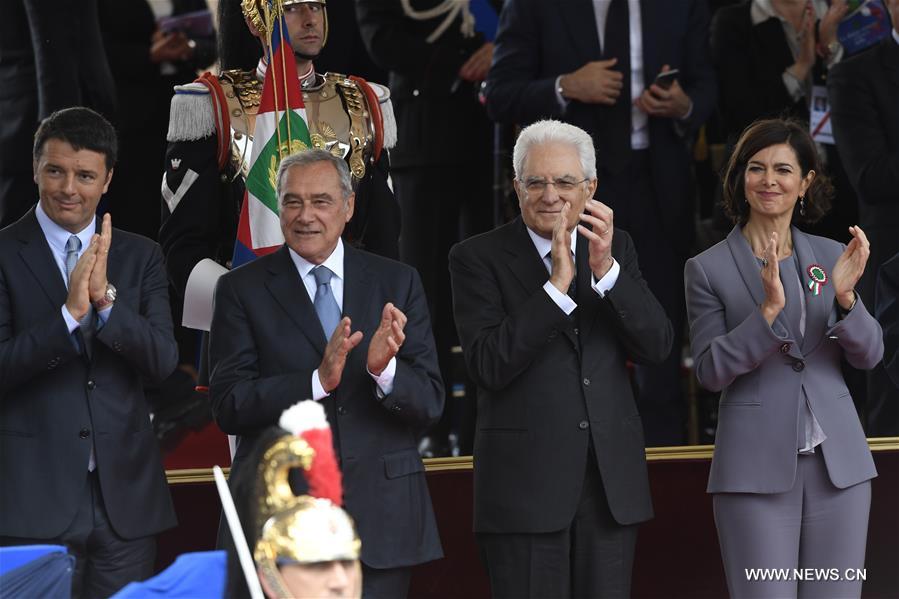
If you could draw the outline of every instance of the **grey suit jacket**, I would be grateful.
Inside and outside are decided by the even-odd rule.
[[[804,388],[812,411],[827,437],[818,449],[822,451],[832,484],[842,489],[877,476],[873,461],[851,397],[841,373],[841,357],[858,369],[870,369],[880,361],[883,351],[882,330],[860,300],[846,318],[838,319],[832,283],[825,284],[819,296],[804,287],[807,310],[805,335],[799,343],[790,332],[784,310],[770,327],[758,309],[764,298],[759,266],[738,226],[734,228],[725,240],[688,261],[685,268],[686,297],[690,327],[692,352],[698,379],[705,388],[721,392],[717,436],[707,492],[779,493],[791,489],[796,471],[798,415]],[[829,276],[844,246],[836,241],[806,234],[793,227],[793,244],[804,272],[811,263],[821,265]]]

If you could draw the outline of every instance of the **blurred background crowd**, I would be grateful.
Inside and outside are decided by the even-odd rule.
[[[476,408],[473,386],[467,380],[453,321],[446,253],[455,242],[514,218],[519,206],[512,191],[511,147],[518,128],[544,116],[568,120],[593,134],[598,151],[599,199],[615,209],[616,224],[633,235],[645,277],[675,326],[677,343],[667,364],[633,372],[648,447],[714,442],[717,397],[696,385],[686,344],[682,272],[685,260],[724,238],[731,226],[720,208],[721,171],[743,129],[760,117],[789,116],[808,122],[837,193],[832,210],[808,231],[846,242],[850,225],[861,225],[871,242],[871,259],[858,291],[873,312],[878,269],[899,251],[899,77],[896,0],[596,0],[593,5],[609,5],[607,20],[622,24],[604,42],[603,60],[596,60],[581,28],[593,28],[591,2],[531,0],[328,0],[329,39],[314,65],[318,72],[351,73],[389,86],[397,120],[399,143],[390,153],[391,185],[401,209],[400,259],[418,268],[427,294],[447,397],[444,419],[423,435],[420,450],[424,456],[470,455]],[[81,105],[96,109],[116,125],[121,147],[115,178],[99,209],[112,214],[116,226],[157,240],[161,213],[160,187],[173,86],[190,82],[204,70],[255,68],[259,48],[240,22],[231,29],[218,15],[240,14],[215,0],[12,0],[0,24],[0,228],[18,220],[38,199],[30,158],[33,133],[41,119],[63,107]],[[186,431],[211,426],[208,402],[196,390],[196,331],[180,330],[181,366],[165,385],[151,393],[158,437],[170,448]],[[882,367],[863,373],[843,365],[868,436],[899,435],[899,388]],[[621,93],[631,102],[615,102]]]

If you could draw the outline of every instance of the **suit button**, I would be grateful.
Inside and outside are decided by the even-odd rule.
[[[399,412],[401,411],[401,407],[400,406],[395,404],[395,405],[392,406],[391,409],[393,412]]]
[[[121,343],[117,342],[114,342],[112,346],[115,352],[120,352],[122,351],[122,347]]]
[[[797,361],[793,363],[792,367],[795,372],[801,372],[803,371],[805,366],[803,361]]]
[[[573,330],[573,331],[576,336],[579,335],[579,328],[575,327]]]
[[[583,385],[585,386],[589,386],[590,384],[590,379],[588,378],[584,378],[583,381]]]
[[[59,363],[59,358],[54,358],[50,360],[49,360],[47,364],[47,368],[50,370],[54,369]]]
[[[783,343],[780,348],[780,352],[785,354],[789,352],[791,347],[789,343]]]
[[[556,329],[552,329],[549,335],[549,339],[554,339],[557,335],[558,331]]]
[[[621,319],[626,319],[628,315],[627,311],[623,310],[619,310],[618,314]]]
[[[578,425],[579,429],[584,430],[585,430],[589,428],[589,423],[586,421],[581,421]]]
[[[94,381],[92,380],[88,380],[86,385],[88,390],[92,390],[94,389],[96,385]]]
[[[79,437],[83,439],[88,438],[90,435],[90,430],[86,428],[82,428],[79,433]]]
[[[337,411],[338,415],[345,415],[347,414],[347,410],[343,407],[341,406],[337,408]]]
[[[418,97],[420,95],[420,91],[418,89],[414,89],[412,92],[412,94],[414,97]]]

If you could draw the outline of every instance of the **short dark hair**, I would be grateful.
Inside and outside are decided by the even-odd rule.
[[[117,158],[117,136],[115,130],[108,120],[96,112],[86,107],[73,107],[56,111],[42,121],[34,135],[33,157],[36,163],[40,160],[45,143],[52,138],[67,142],[76,151],[84,149],[104,154],[107,171],[112,170]]]
[[[793,119],[765,119],[756,121],[747,127],[742,133],[728,162],[724,176],[722,205],[725,213],[736,224],[745,225],[749,217],[749,207],[745,194],[745,174],[748,162],[757,152],[774,145],[787,144],[794,150],[800,169],[800,175],[804,178],[813,169],[816,174],[805,195],[805,216],[799,213],[798,203],[793,215],[793,221],[801,223],[814,223],[821,219],[831,207],[831,201],[834,195],[834,189],[829,179],[824,173],[815,144],[808,131],[808,125]]]

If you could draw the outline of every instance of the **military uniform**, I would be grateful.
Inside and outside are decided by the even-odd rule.
[[[227,70],[217,77],[207,73],[191,84],[176,87],[167,137],[168,143],[162,187],[162,224],[159,236],[177,303],[183,302],[184,287],[191,270],[201,259],[210,258],[228,267],[233,252],[256,118],[261,96],[265,64],[262,60],[255,71]],[[319,74],[312,71],[297,82],[302,91],[312,145],[345,158],[350,166],[356,198],[355,213],[344,234],[349,243],[368,251],[393,258],[398,258],[399,209],[387,184],[388,167],[387,149],[395,143],[396,129],[387,88],[361,79],[333,73]]]

